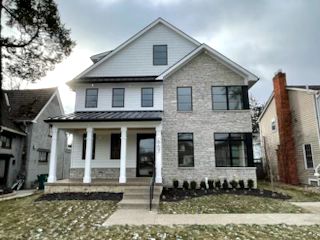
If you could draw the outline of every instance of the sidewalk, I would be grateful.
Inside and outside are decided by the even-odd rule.
[[[30,190],[22,190],[16,191],[14,195],[6,196],[8,197],[2,197],[1,196],[0,201],[2,201],[18,198],[29,196],[35,193],[36,190],[32,189]]]
[[[217,224],[221,225],[232,224],[259,224],[257,225],[271,224],[304,225],[309,225],[320,224],[320,214],[307,213],[305,214],[159,214],[155,212],[151,212],[144,210],[137,210],[119,209],[112,215],[111,215],[103,225],[106,227],[114,225],[164,225],[168,226],[177,225],[191,225],[195,224],[202,225],[212,225]]]

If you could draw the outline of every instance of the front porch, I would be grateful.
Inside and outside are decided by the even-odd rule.
[[[132,121],[129,122],[54,122],[52,128],[52,141],[49,168],[49,173],[48,182],[45,187],[45,192],[93,192],[104,191],[123,192],[124,187],[133,186],[149,186],[152,176],[157,184],[162,184],[162,175],[161,171],[162,163],[162,127],[160,121]],[[62,129],[73,134],[73,139],[71,155],[70,175],[70,179],[57,179],[56,168],[58,159],[56,153],[57,137],[59,129]]]

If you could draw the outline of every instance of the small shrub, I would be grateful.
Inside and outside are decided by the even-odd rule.
[[[188,190],[189,188],[189,182],[188,181],[184,181],[183,184],[183,189]]]
[[[196,181],[191,181],[190,185],[191,189],[195,190],[197,186],[197,185]]]
[[[206,189],[207,187],[205,181],[201,181],[200,184],[200,188],[202,189]]]
[[[247,181],[248,185],[248,188],[251,189],[254,187],[254,181],[252,179],[248,179],[248,183]]]
[[[176,190],[179,186],[179,181],[177,180],[173,180],[173,186]]]
[[[225,190],[229,188],[228,181],[225,179],[222,185],[223,189],[225,189]]]
[[[239,180],[239,186],[242,190],[243,189],[245,188],[245,184],[243,180]]]
[[[238,182],[236,180],[232,180],[231,182],[230,180],[230,184],[233,189],[236,189],[238,185]]]
[[[215,186],[217,189],[221,189],[221,182],[222,181],[218,180],[216,181],[215,182]]]
[[[208,180],[208,185],[209,189],[214,189],[214,181],[212,180]]]

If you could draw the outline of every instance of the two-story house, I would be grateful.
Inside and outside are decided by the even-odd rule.
[[[256,179],[256,172],[253,166],[252,145],[252,130],[248,98],[248,90],[258,79],[255,75],[205,44],[202,44],[164,20],[159,18],[113,50],[91,56],[93,64],[67,84],[76,92],[75,113],[50,118],[45,120],[52,125],[53,140],[51,150],[49,183],[57,182],[56,171],[57,158],[56,154],[57,134],[60,129],[67,130],[73,134],[70,177],[74,179],[82,179],[83,183],[89,183],[94,179],[116,179],[121,183],[126,183],[130,179],[155,175],[156,182],[171,186],[174,179],[183,180],[224,179]]]

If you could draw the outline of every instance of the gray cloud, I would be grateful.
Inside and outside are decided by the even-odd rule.
[[[274,0],[262,1],[251,0],[235,1],[192,0],[184,1],[155,0],[151,1],[133,0],[129,1],[121,0],[117,1],[113,0],[106,1],[100,0],[89,1],[85,0],[71,1],[59,0],[58,5],[63,22],[72,29],[72,36],[77,41],[78,47],[88,49],[94,53],[111,49],[117,46],[145,26],[158,17],[163,17],[174,25],[200,41],[208,43],[214,48],[253,72],[261,78],[260,82],[253,87],[251,93],[264,102],[272,90],[272,79],[274,72],[281,68],[287,73],[289,84],[320,84],[319,74],[320,60],[319,56],[320,50],[320,1],[314,0],[305,1],[301,0],[283,1]]]

